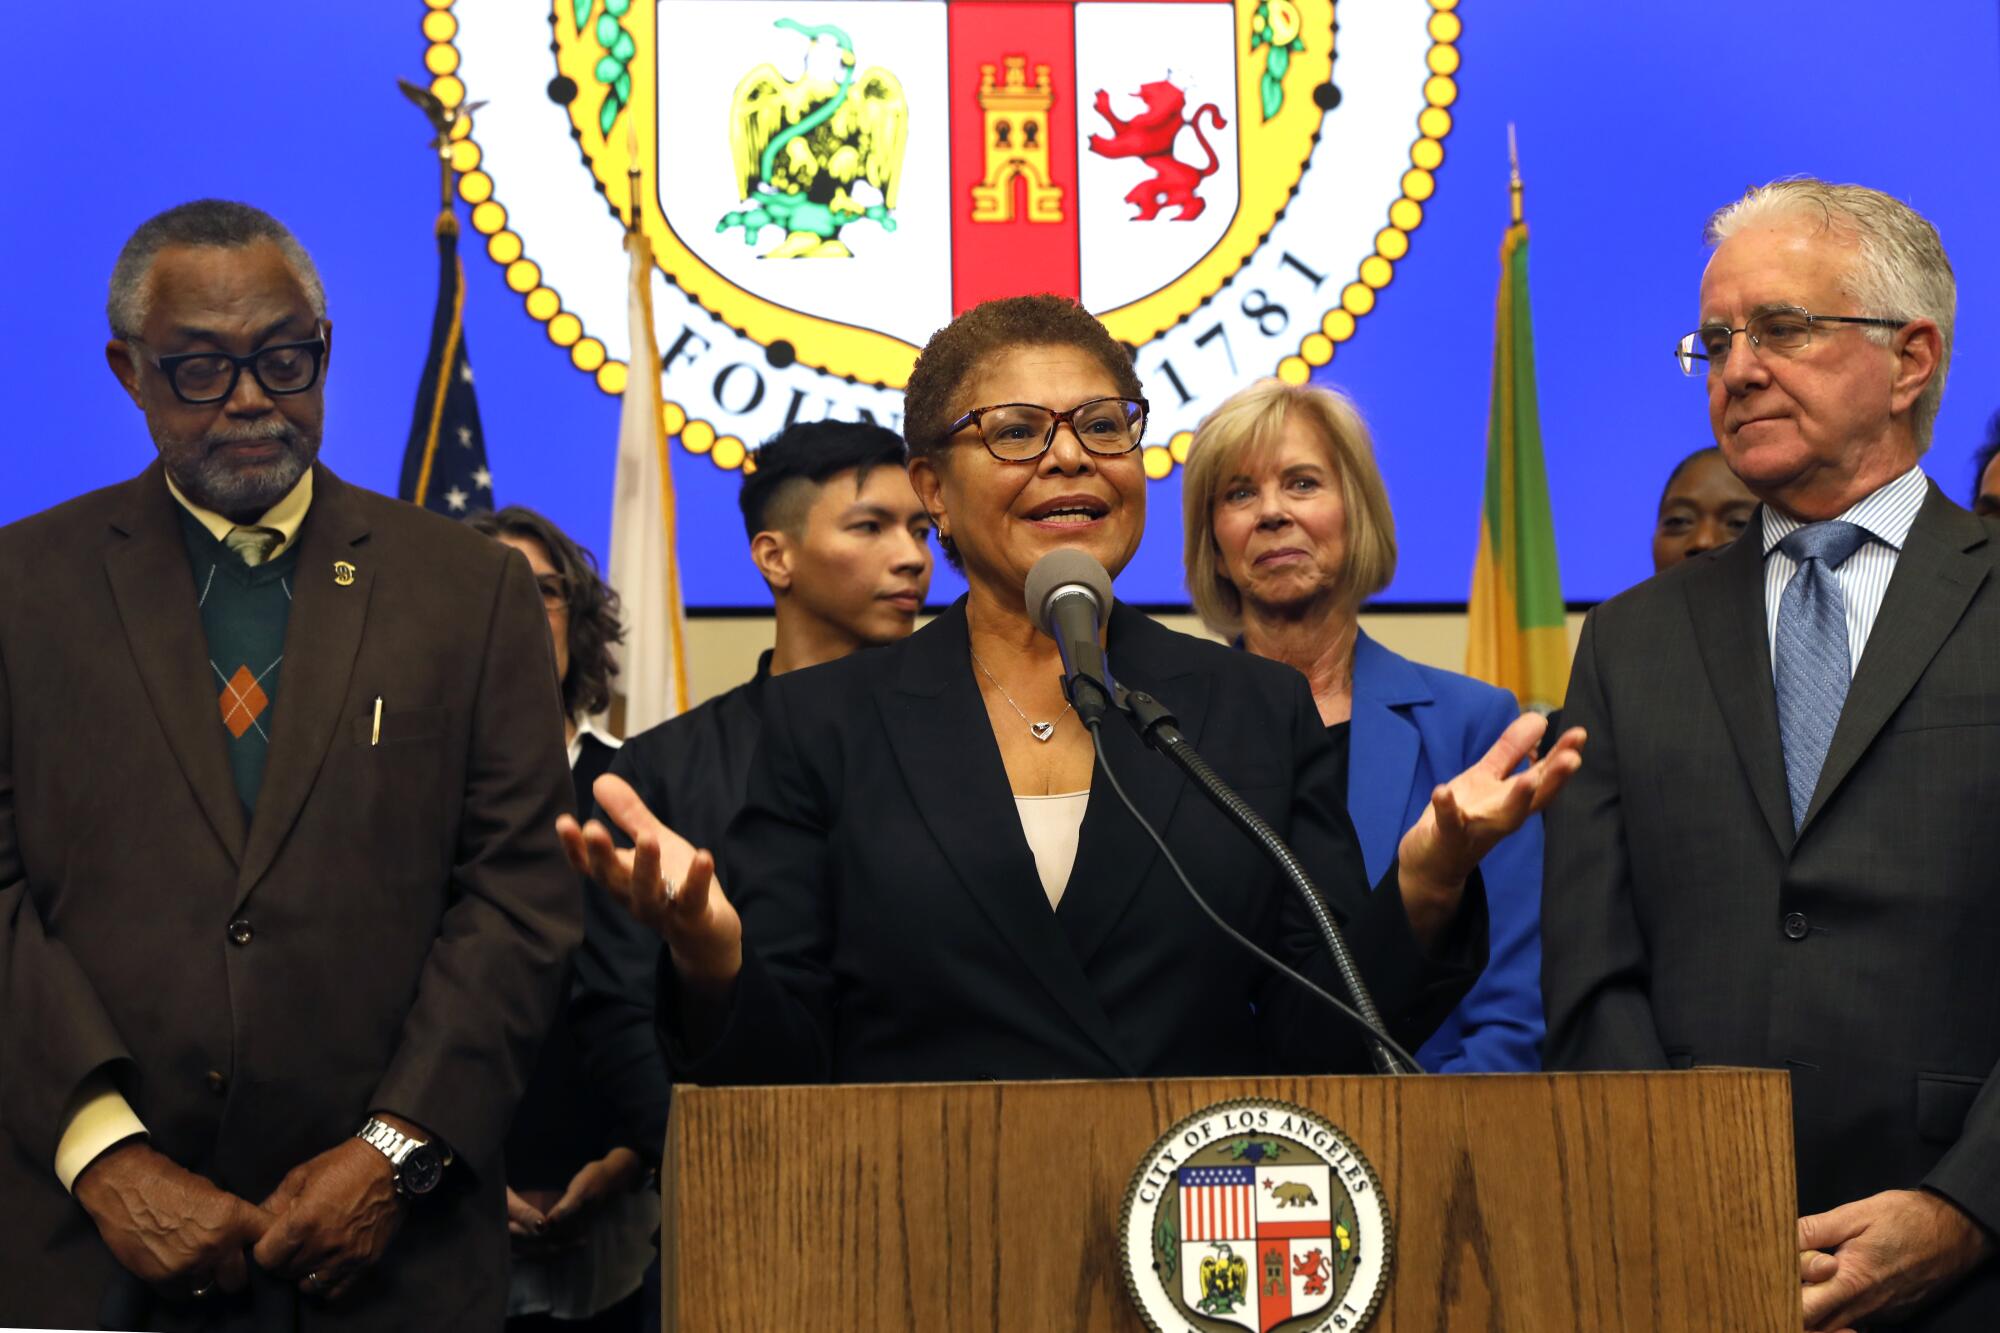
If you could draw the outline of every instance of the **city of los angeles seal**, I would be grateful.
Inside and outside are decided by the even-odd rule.
[[[1391,1221],[1375,1169],[1341,1130],[1318,1115],[1285,1102],[1255,1099],[1220,1102],[1183,1119],[1157,1141],[1139,1165],[1126,1195],[1121,1224],[1127,1283],[1139,1311],[1156,1333],[1352,1333],[1369,1325],[1386,1291],[1393,1251]]]
[[[1336,8],[1334,0],[547,0],[506,4],[404,0],[423,35],[431,92],[445,108],[481,108],[454,121],[448,153],[472,229],[553,348],[610,395],[623,392],[630,359],[628,226],[650,239],[665,431],[721,468],[740,469],[753,443],[800,419],[868,420],[901,429],[902,393],[919,348],[955,315],[991,297],[1042,291],[1074,297],[1130,348],[1153,405],[1140,464],[1158,482],[1186,461],[1196,423],[1240,385],[1261,374],[1302,385],[1356,335],[1409,255],[1439,183],[1461,72],[1459,0],[1378,0]]]

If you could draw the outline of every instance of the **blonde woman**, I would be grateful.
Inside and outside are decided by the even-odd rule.
[[[1477,762],[1520,713],[1512,695],[1469,678],[1409,661],[1370,639],[1357,624],[1360,605],[1390,582],[1396,563],[1394,521],[1366,427],[1351,401],[1330,390],[1266,380],[1232,395],[1200,424],[1183,482],[1187,579],[1195,608],[1207,625],[1257,655],[1291,664],[1305,676],[1341,763],[1335,775],[1361,843],[1370,884],[1380,882],[1406,829],[1426,810],[1434,788]],[[1543,837],[1540,816],[1532,816],[1481,862],[1490,913],[1490,958],[1475,986],[1416,1056],[1434,1072],[1539,1069],[1541,1035],[1539,912]]]

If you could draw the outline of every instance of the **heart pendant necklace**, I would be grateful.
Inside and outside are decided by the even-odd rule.
[[[1001,693],[1004,699],[1028,727],[1032,736],[1039,742],[1046,743],[1052,739],[1056,726],[1073,708],[1073,704],[1067,705],[1054,721],[1035,721],[1031,719],[974,653],[972,659],[975,665]]]

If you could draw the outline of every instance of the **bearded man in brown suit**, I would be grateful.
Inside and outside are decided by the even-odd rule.
[[[441,518],[347,485],[317,462],[331,329],[317,272],[289,231],[255,208],[211,200],[180,206],[145,223],[126,245],[111,278],[109,365],[144,417],[161,456],[138,476],[0,530],[0,1318],[0,1324],[190,1328],[493,1328],[504,1312],[506,1245],[498,1149],[580,929],[580,905],[552,829],[569,797],[549,637],[529,567],[518,554]]]

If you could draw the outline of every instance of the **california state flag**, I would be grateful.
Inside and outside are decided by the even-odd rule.
[[[627,234],[626,245],[631,257],[629,300],[631,357],[622,403],[607,576],[621,599],[626,634],[616,654],[620,667],[612,709],[612,725],[627,737],[677,715],[687,707],[684,618],[678,569],[675,502],[662,419],[661,366],[654,332],[650,282],[655,263],[646,236],[636,231]]]

